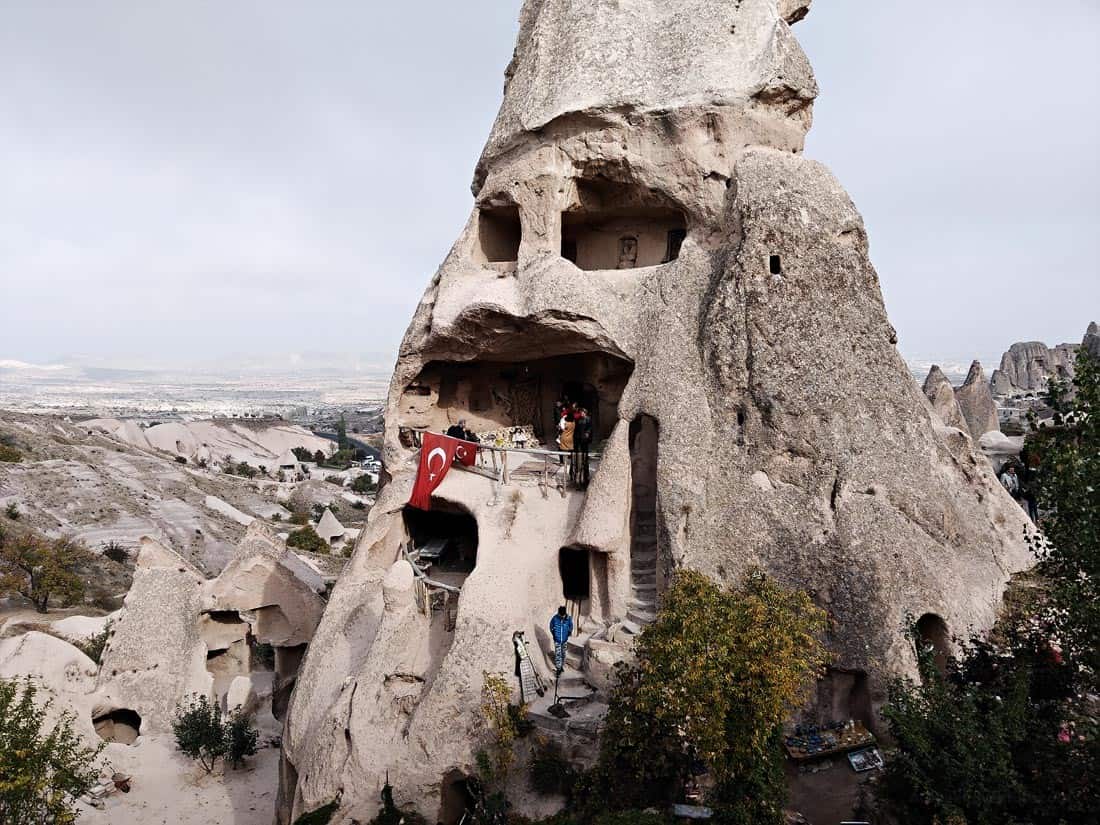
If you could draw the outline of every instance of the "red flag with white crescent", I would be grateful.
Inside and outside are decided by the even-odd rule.
[[[424,510],[430,510],[432,492],[440,485],[455,459],[466,466],[474,466],[478,449],[476,444],[444,435],[425,432],[422,436],[422,441],[419,465],[409,505]]]

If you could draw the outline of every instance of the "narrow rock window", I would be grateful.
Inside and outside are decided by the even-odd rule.
[[[677,259],[679,256],[683,242],[686,238],[686,229],[682,228],[678,228],[668,231],[666,255],[663,262],[667,263]]]
[[[512,263],[518,261],[522,230],[518,207],[510,206],[497,208],[480,210],[479,219],[479,240],[481,253],[486,263]]]
[[[769,270],[772,275],[778,275],[782,274],[782,270],[781,259],[779,255],[771,255],[769,259]]]

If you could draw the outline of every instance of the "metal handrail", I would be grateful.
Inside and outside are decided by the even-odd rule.
[[[479,449],[496,452],[511,452],[545,456],[567,457],[572,455],[574,451],[550,450],[509,447],[498,447],[494,445],[487,445],[475,441],[465,442],[476,445]],[[426,428],[421,428],[403,427],[402,429],[412,432],[419,433],[434,432]],[[589,458],[598,458],[603,454],[589,451]]]

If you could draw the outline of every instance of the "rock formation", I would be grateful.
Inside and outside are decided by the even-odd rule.
[[[1096,322],[1091,322],[1088,327],[1081,346],[1095,358],[1100,359],[1100,329]]]
[[[776,0],[593,3],[588,0],[527,0],[502,106],[475,174],[473,214],[421,300],[399,352],[386,412],[384,457],[388,478],[310,645],[288,713],[279,804],[280,823],[339,798],[338,823],[371,819],[387,772],[400,804],[415,806],[432,821],[454,822],[454,785],[476,770],[477,713],[484,672],[513,673],[512,633],[541,643],[534,665],[546,675],[545,624],[558,604],[569,602],[581,631],[568,647],[566,675],[575,689],[600,688],[612,660],[629,656],[631,639],[651,618],[672,571],[687,566],[728,582],[759,565],[786,584],[808,588],[836,620],[828,642],[838,657],[820,692],[834,710],[868,720],[890,675],[914,672],[904,617],[931,614],[959,633],[991,627],[1007,577],[1032,563],[1022,538],[1025,518],[966,439],[950,445],[896,350],[860,214],[826,168],[800,154],[818,87],[790,26],[810,4]],[[480,468],[450,470],[427,513],[405,509],[416,472],[418,429],[441,430],[458,421],[502,440],[518,426],[548,447],[554,443],[554,402],[565,395],[592,412],[599,461],[587,490],[560,480],[558,465],[528,454],[485,452]],[[452,538],[477,553],[472,572],[460,580],[457,612],[433,610],[409,558]],[[589,744],[600,716],[600,690],[559,729],[573,743]],[[556,725],[536,700],[530,713],[540,727]]]
[[[945,425],[969,432],[968,426],[956,398],[955,390],[946,376],[938,365],[933,365],[930,370],[923,385],[923,392],[931,404],[934,411]]]
[[[1065,343],[1049,348],[1041,342],[1016,342],[1003,354],[999,367],[992,376],[992,391],[998,395],[1007,395],[1045,390],[1050,379],[1070,380],[1073,376],[1077,345]]]
[[[955,392],[955,396],[968,430],[975,443],[987,432],[999,430],[999,426],[996,405],[993,399],[989,384],[979,361],[975,360],[972,363],[965,382]]]
[[[176,553],[151,539],[143,540],[132,585],[120,616],[113,624],[97,681],[94,716],[98,720],[135,719],[134,732],[168,732],[177,705],[190,694],[206,695],[232,710],[231,696],[270,699],[275,717],[281,717],[289,698],[302,657],[324,610],[326,583],[321,574],[289,550],[258,522],[252,523],[232,560],[218,577],[208,580]]]

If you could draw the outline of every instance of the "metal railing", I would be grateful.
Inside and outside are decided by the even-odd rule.
[[[455,463],[456,468],[486,477],[496,482],[501,487],[527,479],[533,479],[541,491],[546,498],[550,489],[556,489],[563,497],[570,486],[585,490],[599,464],[601,453],[577,450],[569,451],[513,447],[501,447],[472,442],[478,445],[478,463],[472,466]],[[401,428],[400,432],[403,443],[407,441],[418,449],[421,444],[421,435],[429,430],[408,428]]]

